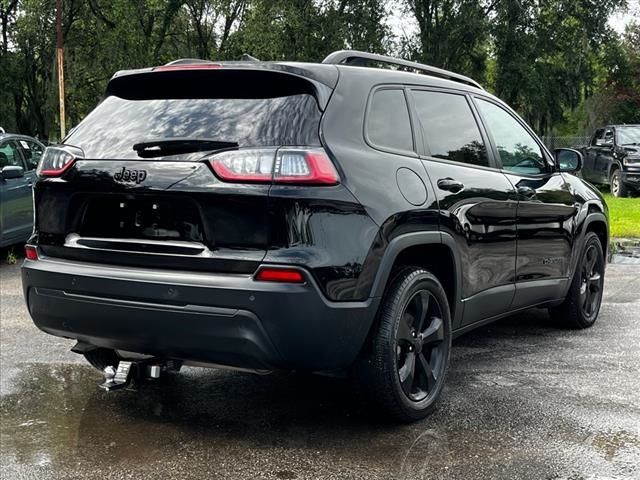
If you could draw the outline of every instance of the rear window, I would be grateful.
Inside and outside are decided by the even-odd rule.
[[[147,141],[180,137],[236,142],[241,147],[253,146],[308,145],[320,145],[319,134],[319,125],[321,114],[315,99],[311,94],[299,93],[291,95],[265,98],[126,99],[113,95],[109,96],[76,127],[64,142],[82,148],[87,158],[100,159],[112,158],[127,159],[139,159],[133,148],[134,144]]]

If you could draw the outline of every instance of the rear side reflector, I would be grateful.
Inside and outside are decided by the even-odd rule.
[[[77,158],[82,158],[84,155],[80,148],[69,146],[52,146],[46,148],[37,168],[37,173],[39,176],[52,177],[59,177],[71,167]]]
[[[34,261],[39,259],[38,253],[36,247],[32,245],[25,245],[25,255],[26,259],[30,260],[34,260]]]
[[[254,277],[256,281],[276,282],[285,283],[305,283],[305,278],[303,274],[300,270],[293,268],[262,267],[261,267]]]
[[[300,185],[337,185],[340,180],[336,170],[325,151],[321,148],[266,148],[262,149],[244,149],[220,152],[211,156],[209,161],[216,175],[222,180],[227,182],[248,183],[268,183]]]

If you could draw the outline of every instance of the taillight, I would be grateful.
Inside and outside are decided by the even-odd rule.
[[[276,282],[283,283],[305,283],[305,278],[302,272],[296,268],[284,267],[260,267],[254,278],[258,281]]]
[[[76,147],[68,146],[50,146],[45,149],[37,169],[37,174],[41,176],[50,177],[56,177],[60,176],[70,168],[77,158],[82,158],[83,154],[82,150]]]
[[[36,247],[32,245],[25,245],[25,255],[26,259],[30,260],[34,260],[34,261],[39,259],[38,253]]]
[[[340,180],[336,170],[325,151],[320,148],[280,148],[278,149],[244,149],[220,152],[211,156],[209,161],[215,173],[221,180],[229,182],[300,184],[309,185],[336,185]]]
[[[339,178],[334,166],[324,150],[320,149],[311,149],[307,150],[299,149],[280,149],[277,154],[274,172],[274,183],[281,183],[304,184],[329,185],[335,185],[339,182]]]
[[[271,182],[276,149],[247,149],[245,150],[238,150],[221,152],[212,156],[209,161],[214,171],[221,180],[232,182],[253,182],[266,183]]]

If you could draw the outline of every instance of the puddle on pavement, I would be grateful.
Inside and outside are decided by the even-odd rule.
[[[309,448],[309,438],[334,429],[348,428],[356,441],[369,435],[373,427],[368,425],[365,418],[356,418],[350,410],[348,385],[339,380],[319,377],[293,379],[286,375],[272,375],[266,378],[248,374],[201,370],[194,373],[173,375],[154,384],[144,384],[136,391],[103,392],[96,387],[101,375],[89,367],[74,365],[57,365],[35,364],[24,368],[16,377],[11,394],[3,396],[0,409],[2,456],[12,455],[15,463],[38,465],[45,463],[63,465],[67,462],[87,461],[110,464],[143,458],[149,462],[162,459],[169,452],[176,454],[187,448],[225,449],[246,446]],[[376,445],[369,445],[374,454]]]
[[[636,239],[613,239],[610,255],[610,262],[613,263],[625,264],[640,265],[640,242]]]
[[[258,457],[273,464],[274,478],[300,478],[304,462],[319,462],[329,468],[360,469],[381,478],[421,478],[435,476],[464,476],[464,472],[475,471],[480,476],[498,476],[510,467],[514,472],[537,471],[536,477],[550,477],[562,471],[561,448],[549,449],[550,442],[539,444],[545,432],[536,431],[532,412],[522,413],[508,405],[503,405],[504,411],[513,411],[513,418],[503,419],[498,411],[475,411],[461,400],[473,388],[467,378],[451,378],[451,396],[459,400],[446,403],[430,419],[411,425],[400,426],[382,423],[359,411],[348,381],[324,377],[275,374],[265,377],[239,373],[190,369],[155,383],[142,385],[139,391],[102,392],[96,387],[101,375],[90,367],[66,364],[34,364],[21,367],[13,382],[11,393],[2,397],[0,408],[0,464],[5,465],[47,466],[54,471],[91,471],[95,468],[125,468],[134,464],[155,465],[174,461],[191,471],[204,457],[208,465],[239,464]],[[579,439],[561,440],[587,450],[600,449],[612,459],[628,445],[638,441],[634,436],[593,437],[592,445],[586,443]],[[576,436],[576,431],[567,427],[566,437]],[[489,395],[494,395],[503,389],[491,389]]]
[[[639,454],[640,452],[640,438],[632,433],[623,430],[619,431],[598,433],[592,437],[592,445],[602,452],[605,458],[609,461],[613,461],[615,457],[629,449],[636,449]]]

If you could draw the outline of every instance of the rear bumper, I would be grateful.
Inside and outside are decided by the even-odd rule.
[[[378,297],[362,302],[330,302],[324,298],[311,276],[307,274],[307,282],[301,285],[255,282],[250,275],[182,272],[105,266],[45,257],[35,261],[25,260],[22,269],[23,288],[29,311],[37,327],[53,335],[80,340],[93,345],[158,356],[255,369],[291,368],[324,370],[347,367],[355,360],[367,335],[379,302]]]

